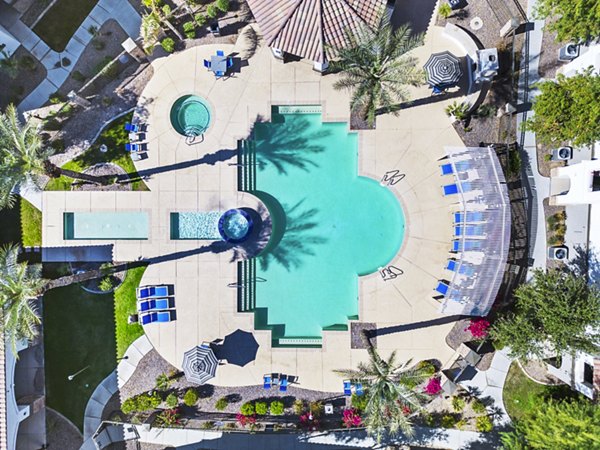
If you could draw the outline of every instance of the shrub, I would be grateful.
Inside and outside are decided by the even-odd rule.
[[[321,401],[314,401],[309,403],[309,410],[312,415],[316,418],[320,417],[323,413],[324,411],[324,407]]]
[[[490,326],[490,322],[484,319],[474,319],[476,320],[471,319],[469,325],[465,330],[470,332],[473,338],[478,339],[482,339],[486,338],[488,334],[488,330]]]
[[[121,410],[124,414],[130,414],[134,412],[137,412],[137,404],[135,398],[136,397],[132,397],[127,399],[122,403]]]
[[[561,245],[565,244],[564,243],[564,238],[563,236],[553,235],[554,236],[550,236],[547,240],[548,244],[552,246]]]
[[[489,118],[493,117],[496,113],[497,109],[494,105],[490,104],[483,104],[477,109],[475,114],[477,117],[484,118]]]
[[[208,20],[206,15],[199,13],[194,16],[195,23],[196,21],[197,26],[203,26],[207,21]]]
[[[256,402],[255,405],[255,413],[258,415],[266,415],[268,411],[267,404],[264,402]]]
[[[246,415],[242,413],[237,413],[236,418],[237,423],[244,427],[247,425],[254,426],[256,423],[256,418],[253,414],[251,415]]]
[[[368,401],[366,396],[365,395],[357,396],[354,392],[351,397],[351,405],[356,409],[362,413],[365,409],[367,405]]]
[[[198,395],[196,391],[194,389],[190,388],[185,393],[183,399],[183,401],[185,405],[190,407],[195,405],[198,401]]]
[[[164,390],[168,389],[172,382],[168,376],[167,374],[163,373],[157,376],[155,380],[155,385],[157,390]]]
[[[424,376],[431,377],[437,372],[435,365],[433,364],[429,361],[423,360],[424,361],[420,361],[417,365],[417,369],[422,372]]]
[[[156,418],[157,424],[167,427],[171,426],[180,425],[180,414],[178,409],[174,408],[175,409],[168,409],[161,412]]]
[[[162,402],[162,398],[158,392],[155,392],[151,394],[142,394],[136,397],[137,398],[138,408],[141,411],[146,411],[154,409],[158,407]]]
[[[216,8],[223,12],[227,12],[228,11],[230,6],[229,4],[229,0],[216,0],[215,3]]]
[[[175,47],[175,41],[171,38],[164,38],[160,43],[162,47],[167,53],[171,53],[174,51]]]
[[[491,432],[493,428],[493,424],[489,416],[481,416],[476,418],[476,427],[477,431],[482,432]]]
[[[280,401],[276,400],[270,403],[270,414],[275,415],[283,415],[284,413],[284,403]]]
[[[454,116],[458,120],[464,120],[467,118],[469,109],[470,109],[470,105],[466,102],[459,102],[455,101],[446,107],[445,111],[448,117]]]
[[[426,412],[424,412],[422,418],[423,416],[424,423],[429,427],[434,427],[435,423],[435,418],[430,414]]]
[[[225,424],[225,429],[237,429],[237,427],[236,423],[230,422],[229,422]]]
[[[196,24],[192,21],[188,21],[183,24],[183,29],[184,33],[187,38],[192,39],[196,37]]]
[[[204,430],[210,430],[214,428],[215,428],[215,422],[211,421],[206,421],[201,424],[200,428]]]
[[[460,430],[464,429],[467,425],[467,420],[465,419],[461,419],[456,422],[455,427]]]
[[[442,416],[441,421],[441,427],[446,428],[454,428],[456,424],[457,421],[455,416],[450,414],[446,414]]]
[[[172,408],[176,407],[178,404],[178,399],[176,395],[172,393],[166,397],[165,402],[167,406],[167,407]]]
[[[89,34],[95,37],[98,33],[99,30],[97,26],[91,25],[87,30]]]
[[[487,409],[484,403],[479,400],[475,400],[471,405],[472,408],[474,412],[478,414],[482,414],[487,412]]]
[[[298,399],[294,401],[293,408],[294,412],[296,415],[300,415],[304,412],[305,408],[305,405],[303,400]]]
[[[429,395],[436,395],[441,392],[442,388],[440,379],[438,377],[434,377],[429,380],[424,389],[424,392]]]
[[[454,396],[452,399],[452,406],[454,411],[457,412],[461,412],[465,408],[466,402],[463,398],[458,396]]]
[[[51,104],[56,104],[65,102],[67,100],[63,95],[58,92],[55,92],[49,96],[49,100]]]
[[[552,154],[545,154],[544,156],[544,160],[548,162],[552,160]]]
[[[219,411],[223,411],[227,407],[229,403],[226,397],[220,397],[215,404],[215,409]]]
[[[362,419],[358,411],[354,408],[344,409],[342,420],[343,426],[347,428],[358,427],[362,425]]]
[[[110,276],[106,276],[108,277],[103,278],[99,284],[98,288],[99,286],[100,291],[104,292],[108,292],[112,290],[113,288],[113,284],[112,277]]]
[[[84,83],[86,79],[87,79],[85,75],[79,71],[77,70],[76,70],[71,73],[72,78],[76,81]]]
[[[442,3],[439,8],[438,12],[441,18],[447,19],[452,14],[452,10],[451,6],[447,3]]]
[[[244,416],[251,416],[255,414],[255,409],[254,404],[250,402],[247,402],[242,405],[240,409],[240,413]]]
[[[212,19],[216,18],[218,14],[218,9],[215,4],[211,4],[207,6],[206,14],[207,16]]]

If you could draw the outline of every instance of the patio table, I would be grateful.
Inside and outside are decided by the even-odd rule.
[[[215,73],[220,72],[224,74],[227,70],[227,56],[213,55],[211,57],[211,70]]]

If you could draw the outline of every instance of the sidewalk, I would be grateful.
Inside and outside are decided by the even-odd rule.
[[[0,1],[0,24],[5,28],[36,58],[43,64],[47,71],[47,76],[18,106],[19,113],[40,107],[48,100],[49,96],[58,90],[66,80],[86,47],[92,41],[92,36],[88,30],[91,26],[99,28],[109,19],[115,19],[128,35],[135,40],[138,36],[141,24],[141,17],[129,2],[120,0],[100,0],[77,30],[67,45],[64,52],[59,53],[54,51],[31,30],[19,20],[19,15],[13,8]],[[65,56],[72,62],[68,67],[55,67]]]

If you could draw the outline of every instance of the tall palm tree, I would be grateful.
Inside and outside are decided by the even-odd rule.
[[[411,36],[411,28],[405,25],[394,31],[386,14],[382,12],[377,26],[373,29],[365,25],[355,34],[346,29],[345,36],[346,42],[344,47],[333,49],[337,57],[329,63],[331,70],[342,74],[340,79],[333,85],[336,90],[346,89],[352,92],[350,104],[351,110],[361,113],[371,127],[373,126],[377,109],[391,112],[395,104],[408,100],[407,85],[418,86],[424,82],[424,74],[417,64],[417,58],[405,54],[422,44],[422,36]]]
[[[420,410],[427,396],[414,388],[429,377],[418,367],[409,368],[410,360],[404,363],[397,363],[395,350],[385,361],[369,343],[367,347],[370,358],[368,363],[359,363],[356,370],[337,370],[336,372],[347,378],[360,381],[366,384],[366,389],[365,393],[367,401],[364,422],[369,433],[376,437],[379,442],[386,431],[393,435],[400,431],[409,435],[413,432],[412,425],[407,413],[411,411]]]
[[[0,331],[10,342],[13,353],[17,356],[17,342],[22,339],[32,340],[37,336],[40,319],[34,302],[40,294],[46,282],[41,276],[41,265],[29,265],[25,262],[18,262],[19,247],[12,244],[0,248],[0,313],[2,317],[0,324]]]
[[[5,113],[0,113],[0,174],[3,178],[2,186],[10,185],[11,190],[14,185],[29,180],[36,181],[31,175],[45,175],[55,178],[63,175],[70,178],[79,179],[98,184],[103,184],[107,182],[106,177],[91,175],[61,168],[52,163],[49,158],[53,153],[52,149],[44,146],[37,128],[32,122],[21,123],[15,106],[11,104],[6,109]],[[5,191],[0,197],[0,208],[11,205]]]

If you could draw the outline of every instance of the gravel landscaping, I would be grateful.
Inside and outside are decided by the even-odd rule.
[[[22,101],[27,96],[46,78],[47,72],[43,65],[36,59],[21,45],[10,58],[19,62],[19,74],[14,78],[10,77],[5,71],[0,70],[0,86],[3,86],[0,90],[0,109],[4,110],[8,104],[12,103],[16,105]]]
[[[83,443],[83,437],[79,430],[69,421],[62,415],[58,413],[51,408],[47,407],[46,410],[46,419],[47,441],[48,447],[52,449],[71,450],[78,450]]]
[[[541,384],[550,385],[557,385],[564,384],[561,380],[557,378],[548,372],[547,366],[543,361],[537,360],[530,360],[519,364],[522,370],[532,379],[536,381]]]
[[[85,170],[84,173],[95,176],[103,176],[108,178],[113,177],[119,177],[119,183],[115,183],[106,185],[100,185],[93,183],[88,183],[81,180],[77,180],[72,184],[73,190],[82,191],[130,191],[133,189],[133,185],[129,181],[128,173],[121,167],[112,163],[100,163],[92,166]]]

